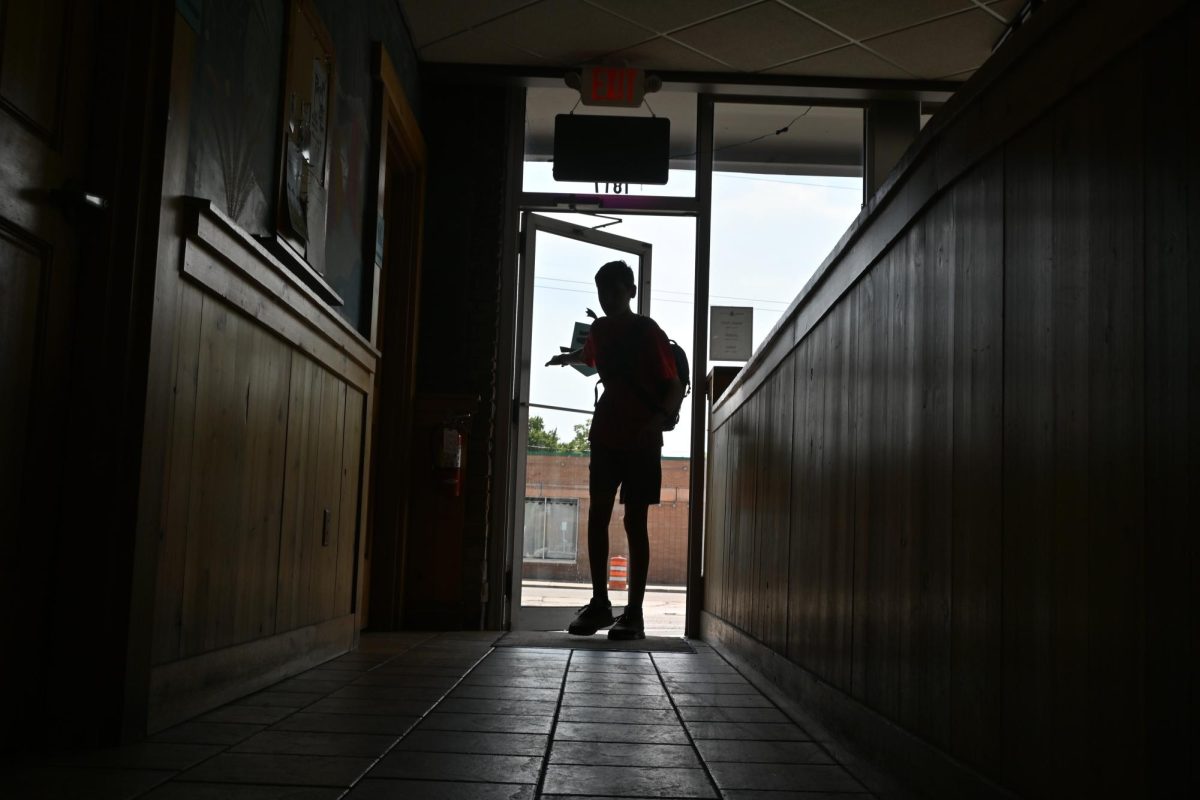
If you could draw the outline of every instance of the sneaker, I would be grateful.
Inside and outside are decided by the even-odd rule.
[[[609,631],[608,636],[609,640],[637,640],[645,638],[643,614],[640,610],[634,611],[626,610],[617,620]]]
[[[568,627],[568,634],[585,636],[594,634],[601,628],[607,627],[613,624],[614,620],[612,613],[612,607],[610,602],[598,603],[594,600],[579,609],[576,616]]]

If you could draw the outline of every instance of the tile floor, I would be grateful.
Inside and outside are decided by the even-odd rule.
[[[562,648],[492,647],[500,633],[365,635],[360,649],[131,746],[8,763],[0,783],[0,798],[146,798],[153,800],[313,800],[399,798],[422,800],[506,800],[612,798],[727,798],[731,800],[775,800],[871,797],[860,782],[708,646],[693,642],[696,654],[571,649],[565,634]]]

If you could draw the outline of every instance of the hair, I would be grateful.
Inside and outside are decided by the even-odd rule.
[[[600,267],[595,276],[595,282],[598,286],[618,284],[630,288],[635,288],[634,274],[632,269],[624,260],[617,260],[606,263]]]

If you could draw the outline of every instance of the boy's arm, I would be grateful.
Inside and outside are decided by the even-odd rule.
[[[572,364],[583,364],[587,363],[584,355],[584,348],[573,351],[559,354],[552,357],[544,366],[564,366]]]
[[[667,386],[663,402],[663,411],[673,413],[681,407],[685,392],[684,386],[681,380],[677,377],[673,377],[667,382]]]

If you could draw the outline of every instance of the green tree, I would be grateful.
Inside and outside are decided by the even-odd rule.
[[[588,418],[584,423],[573,425],[575,435],[574,439],[565,445],[566,449],[573,452],[590,452],[590,444],[588,440],[592,418]]]
[[[544,420],[539,416],[530,416],[528,422],[528,449],[546,452],[555,452],[563,450],[563,444],[559,441],[556,429],[546,431]]]

